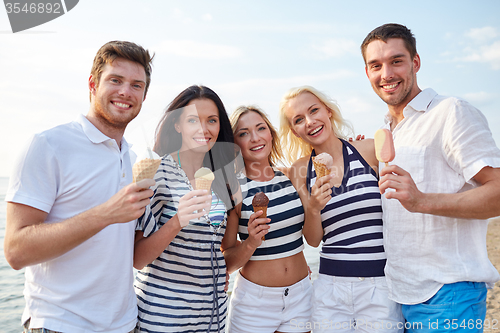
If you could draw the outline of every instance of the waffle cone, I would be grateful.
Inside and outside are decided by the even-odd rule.
[[[325,165],[321,163],[318,163],[313,160],[314,167],[316,172],[316,178],[318,179],[326,175],[329,175],[331,171],[332,170],[327,169]]]
[[[199,190],[203,190],[201,189],[207,190],[210,194],[211,183],[212,185],[212,180],[208,180],[201,178],[197,178],[195,179],[196,185],[196,189]]]
[[[132,169],[133,173],[133,181],[138,182],[144,179],[154,179],[154,176],[161,162],[161,159],[144,159],[135,163]]]
[[[263,212],[263,214],[258,218],[267,218],[267,206],[253,206],[254,213],[259,211],[262,210]],[[262,236],[262,240],[265,240],[265,236]]]

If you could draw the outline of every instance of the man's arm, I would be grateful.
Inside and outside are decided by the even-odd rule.
[[[140,182],[131,184],[123,188],[106,202],[69,219],[56,223],[44,223],[48,213],[26,205],[11,202],[7,202],[7,216],[4,246],[5,257],[11,266],[17,270],[27,266],[36,264],[56,258],[76,247],[96,234],[107,226],[116,223],[123,223],[135,220],[141,216],[144,211],[144,207],[149,203],[149,197],[153,195],[153,191],[147,188],[155,183],[150,178]]]
[[[423,193],[419,191],[409,173],[403,169],[395,165],[391,165],[382,169],[379,184],[381,193],[385,193],[386,199],[397,199],[408,211],[429,214],[451,217],[463,218],[486,219],[500,215],[500,168],[484,167],[472,178],[482,186],[464,192],[448,194],[449,193]],[[386,192],[389,187],[395,190]]]

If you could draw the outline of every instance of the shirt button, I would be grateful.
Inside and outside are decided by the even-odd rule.
[[[363,277],[359,277],[360,282],[361,281],[364,281],[365,278]]]
[[[125,173],[123,173],[122,176],[123,179],[125,177]]]

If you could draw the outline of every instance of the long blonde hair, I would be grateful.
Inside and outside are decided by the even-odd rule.
[[[230,115],[230,120],[232,129],[234,135],[241,116],[250,112],[254,112],[260,115],[264,121],[267,125],[271,133],[272,137],[272,148],[271,152],[269,156],[269,162],[271,166],[276,166],[283,158],[283,154],[280,143],[278,134],[276,130],[270,121],[266,113],[258,107],[253,105],[247,106],[241,106],[237,107],[235,111]]]
[[[290,101],[303,93],[309,92],[318,98],[332,114],[330,118],[334,134],[339,138],[344,139],[351,135],[354,135],[354,131],[352,126],[348,121],[343,118],[339,107],[335,100],[332,99],[325,94],[310,86],[302,86],[300,87],[292,88],[282,97],[279,108],[280,126],[279,135],[282,145],[287,148],[284,152],[284,158],[290,165],[300,158],[311,154],[313,147],[297,136],[292,131],[291,126],[285,113],[285,111]]]

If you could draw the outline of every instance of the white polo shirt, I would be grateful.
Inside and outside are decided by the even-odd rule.
[[[387,262],[385,270],[391,299],[404,304],[414,304],[424,302],[430,298],[445,284],[466,281],[494,283],[499,279],[499,273],[489,261],[486,246],[487,220],[464,219],[409,212],[395,199],[388,200],[382,195],[384,218],[384,244],[387,257]],[[484,166],[500,167],[500,151],[496,146],[484,115],[478,110],[465,101],[456,98],[441,96],[431,89],[426,89],[414,98],[404,109],[404,120],[399,123],[393,132],[396,156],[392,164],[396,164],[410,173],[419,190],[425,193],[456,193],[471,189],[479,185],[472,179]],[[385,128],[390,129],[390,116],[386,125]]]
[[[136,297],[133,288],[133,245],[136,221],[110,225],[88,240],[58,258],[26,268],[25,298],[26,306],[22,318],[23,322],[31,317],[31,328],[42,327],[56,331],[78,333],[98,332],[117,333],[129,332],[135,327],[137,315]],[[35,135],[26,149],[20,156],[14,170],[5,201],[28,205],[48,213],[45,223],[56,223],[67,219],[105,202],[123,187],[132,182],[132,171],[128,143],[123,138],[120,150],[116,142],[103,134],[81,114],[78,120]]]

